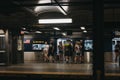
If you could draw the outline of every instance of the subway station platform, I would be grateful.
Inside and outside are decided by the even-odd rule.
[[[8,66],[1,66],[0,69],[0,76],[3,77],[9,76],[10,77],[12,76],[13,78],[17,77],[17,78],[21,77],[24,78],[28,77],[27,78],[32,76],[32,78],[36,78],[36,77],[40,79],[41,78],[53,78],[51,79],[56,78],[54,79],[59,78],[57,79],[68,78],[66,79],[71,78],[69,79],[73,78],[80,79],[82,78],[82,80],[88,80],[92,79],[92,64],[73,64],[57,63],[28,63],[24,64],[20,64]],[[111,78],[114,79],[112,78],[117,78],[116,80],[120,77],[120,68],[118,63],[105,63],[105,77],[110,79],[107,80],[111,80]]]
[[[50,75],[48,74],[53,75],[72,75],[87,76],[92,75],[92,64],[73,64],[57,63],[28,63],[24,64],[21,64],[9,66],[4,67],[6,66],[0,68],[0,74],[10,74],[8,73],[13,74],[36,74],[45,75],[43,74],[47,75],[45,74]]]

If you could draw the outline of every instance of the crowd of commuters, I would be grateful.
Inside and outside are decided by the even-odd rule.
[[[54,41],[52,39],[49,43],[49,45],[46,41],[45,43],[43,51],[43,58],[44,62],[61,62],[65,63],[63,62],[68,63],[72,63],[70,62],[75,63],[83,63],[84,61],[83,42],[81,41],[75,41],[74,43],[70,40],[65,41],[63,42],[64,41],[59,41],[57,45],[57,46],[54,45]],[[117,42],[114,48],[115,56],[115,62],[118,62],[118,57],[120,60],[119,55],[120,57],[120,41],[117,41]],[[55,49],[55,47],[57,47],[57,52],[53,49]]]
[[[57,49],[57,53],[56,55],[54,48],[55,50],[55,46],[53,41],[51,40],[49,44],[46,42],[45,43],[44,50],[43,48],[43,53],[44,57],[43,55],[44,62],[61,62],[65,63],[63,62],[68,63],[83,63],[84,62],[82,48],[83,50],[82,42],[81,41],[77,41],[73,44],[71,40],[68,40],[64,42],[60,41],[58,42]]]

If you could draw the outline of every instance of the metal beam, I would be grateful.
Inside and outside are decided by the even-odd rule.
[[[68,14],[61,5],[57,0],[54,0],[58,5],[65,13],[67,15]]]

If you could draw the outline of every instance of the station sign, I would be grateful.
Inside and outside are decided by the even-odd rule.
[[[34,44],[44,44],[45,41],[38,40],[34,40],[33,43]]]

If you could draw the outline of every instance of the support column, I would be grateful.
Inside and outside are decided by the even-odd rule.
[[[20,30],[18,29],[19,30],[15,29],[17,30],[11,30],[12,34],[12,46],[11,44],[12,48],[12,64],[23,63],[24,59],[23,61],[23,44],[22,35],[20,35]]]
[[[93,0],[93,80],[104,80],[104,0]]]
[[[10,61],[9,60],[10,56],[9,58],[10,54],[10,50],[9,39],[9,31],[7,30],[5,30],[5,43],[6,53],[4,59],[5,57],[5,61],[6,65],[9,65]]]
[[[11,29],[12,35],[12,46],[11,44],[12,48],[12,64],[17,64],[17,53],[18,55],[17,50],[17,40],[18,34],[18,30],[14,30],[12,31]]]

